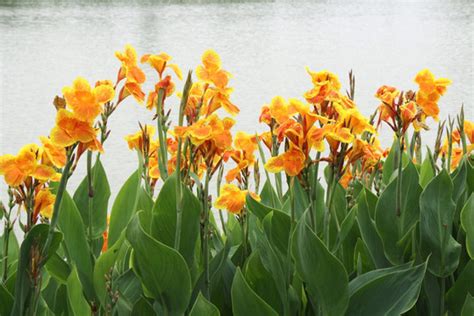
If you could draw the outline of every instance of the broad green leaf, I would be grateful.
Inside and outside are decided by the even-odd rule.
[[[404,313],[411,309],[415,304],[418,298],[426,269],[426,263],[412,267],[408,264],[385,269],[373,270],[358,277],[351,281],[349,285],[350,299],[347,315],[399,315]]]
[[[75,264],[77,268],[79,277],[84,288],[85,293],[89,299],[93,298],[95,294],[93,287],[92,276],[93,268],[91,258],[91,253],[88,242],[86,238],[85,227],[79,212],[73,200],[67,192],[64,192],[60,207],[60,213],[58,219],[58,227],[63,233],[64,237],[64,241],[71,263]]]
[[[378,233],[382,241],[385,254],[392,264],[399,264],[405,262],[405,250],[409,242],[411,242],[411,232],[415,227],[419,219],[419,198],[421,191],[417,170],[413,164],[409,163],[402,173],[401,195],[402,194],[400,214],[397,214],[396,206],[397,192],[397,184],[398,178],[395,178],[386,188],[381,195],[376,206],[375,221]]]
[[[189,271],[186,263],[183,257],[177,251],[154,239],[143,230],[141,222],[141,216],[142,212],[138,212],[131,220],[127,228],[126,237],[134,249],[133,264],[134,270],[141,280],[144,286],[147,290],[161,305],[169,315],[182,315],[187,308],[191,294],[191,281]]]
[[[71,271],[69,266],[59,255],[55,253],[50,258],[46,264],[45,267],[49,274],[56,279],[56,281],[64,285],[67,281],[68,276],[69,276]]]
[[[435,170],[434,172],[433,167],[429,157],[428,158],[427,156],[421,165],[420,172],[419,183],[422,188],[425,188],[426,186],[429,182],[434,176],[435,174]]]
[[[34,282],[31,278],[32,252],[32,250],[41,251],[46,241],[49,231],[49,225],[45,224],[39,224],[34,226],[26,235],[20,247],[20,253],[19,262],[16,275],[14,295],[14,307],[13,305],[12,315],[22,315],[32,312],[29,305],[29,301],[33,293],[32,291]],[[55,253],[61,242],[62,238],[62,234],[56,231],[53,235],[52,241],[46,255],[45,261],[47,262],[51,255]]]
[[[445,277],[455,271],[458,265],[461,250],[461,246],[451,235],[455,209],[455,205],[452,199],[452,194],[453,186],[448,173],[444,170],[435,177],[426,187],[420,197],[420,220],[421,254],[425,259],[431,254],[428,266],[429,271],[440,277]]]
[[[275,209],[260,202],[254,199],[251,195],[247,195],[246,200],[246,205],[249,211],[253,214],[262,222],[266,215],[275,210]]]
[[[462,227],[466,233],[466,249],[471,259],[474,259],[474,193],[471,195],[461,211],[461,223]]]
[[[397,160],[398,152],[398,141],[399,140],[395,139],[390,150],[389,154],[386,159],[383,166],[382,178],[384,184],[388,185],[393,178],[393,175],[396,174],[397,169],[398,165],[396,164]],[[409,161],[408,157],[405,152],[402,156],[403,162],[402,161],[403,167],[405,167],[407,162]]]
[[[370,254],[369,250],[362,239],[358,238],[355,246],[354,253],[354,265],[357,275],[373,270],[375,267],[375,265]]]
[[[462,308],[461,316],[470,316],[474,315],[474,299],[473,295],[468,294]]]
[[[176,175],[174,174],[167,178],[163,186],[153,207],[153,221],[151,227],[151,236],[160,242],[170,247],[174,247],[177,217],[176,185]],[[199,237],[200,217],[200,212],[201,206],[199,201],[187,187],[182,185],[183,206],[182,211],[182,221],[180,243],[179,251],[186,261],[189,267],[191,267],[194,259],[194,253],[197,241]]]
[[[261,203],[270,207],[280,209],[282,206],[277,194],[269,180],[266,180],[264,185],[260,193]]]
[[[119,239],[120,235],[125,228],[135,212],[137,211],[137,206],[139,197],[139,193],[141,189],[141,170],[139,169],[132,174],[127,180],[120,190],[113,204],[110,219],[108,237],[109,248]]]
[[[137,301],[133,307],[133,309],[131,315],[156,315],[155,310],[154,312],[153,306],[144,298],[142,298],[138,301]]]
[[[189,316],[219,316],[220,314],[219,310],[200,293],[199,294],[189,314]]]
[[[343,265],[326,247],[323,243],[311,230],[306,224],[304,215],[299,221],[293,234],[291,251],[295,262],[296,270],[306,284],[309,297],[315,306],[320,305],[324,315],[343,315],[346,309],[349,300],[348,291],[348,277]]]
[[[113,284],[115,290],[119,291],[119,299],[118,304],[121,305],[122,309],[127,311],[128,315],[130,313],[135,305],[143,294],[142,285],[140,281],[131,268],[114,280]]]
[[[263,221],[263,225],[265,232],[269,239],[281,256],[286,257],[288,251],[290,234],[291,224],[291,219],[289,215],[281,211],[275,210],[270,213],[265,217]]]
[[[245,279],[239,267],[237,269],[233,280],[231,293],[232,299],[232,311],[235,316],[264,315],[278,315],[265,301],[256,294],[248,284]]]
[[[286,297],[282,298],[279,292],[275,281],[270,271],[266,269],[262,262],[261,257],[258,251],[253,251],[246,261],[243,273],[248,284],[260,298],[261,298],[280,315],[284,314],[284,309],[283,302],[286,301]]]
[[[106,252],[101,254],[101,256],[97,260],[94,267],[93,275],[94,287],[98,298],[103,307],[106,305],[106,294],[107,296],[106,287],[106,279],[105,277],[113,266],[116,260],[119,253],[120,248],[124,239],[124,232],[119,239],[112,247],[108,248]]]
[[[107,227],[107,219],[108,203],[111,192],[108,180],[100,159],[97,160],[91,171],[93,182],[93,193],[90,218],[89,217],[89,195],[88,180],[87,175],[82,181],[76,190],[73,197],[75,203],[80,213],[86,228],[87,233],[89,228],[89,220],[91,221],[92,229],[92,239],[96,239],[100,237]]]
[[[9,233],[8,252],[8,270],[11,270],[12,266],[13,263],[18,260],[19,252],[19,245],[15,234],[13,230]],[[0,249],[1,249],[0,253],[2,257],[1,256],[0,259],[0,270],[3,275],[4,267],[4,260],[2,260],[3,255],[4,247],[4,240],[5,236],[3,235],[1,236],[0,237]]]
[[[334,246],[335,252],[340,247],[349,233],[353,226],[355,218],[357,211],[357,206],[356,206],[351,209],[351,210],[346,216],[341,225],[341,230],[337,237],[336,243],[335,248]]]
[[[459,315],[463,304],[467,295],[474,295],[474,261],[470,260],[466,265],[462,271],[458,276],[453,286],[449,290],[446,295],[446,301],[450,311],[455,315]]]
[[[10,315],[10,313],[12,309],[14,301],[14,299],[10,292],[5,288],[3,284],[0,283],[0,315]]]
[[[91,309],[85,298],[83,294],[83,288],[81,283],[79,279],[78,272],[75,266],[74,266],[67,280],[67,291],[68,299],[73,315],[79,315],[77,316],[87,315],[91,315]]]
[[[390,264],[386,258],[383,249],[383,244],[376,230],[375,223],[373,219],[375,212],[377,201],[377,197],[367,189],[364,189],[359,195],[357,199],[357,220],[362,239],[367,247],[374,263],[377,268],[383,268],[389,266]]]

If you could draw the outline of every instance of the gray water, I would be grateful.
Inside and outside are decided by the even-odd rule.
[[[415,89],[414,76],[421,69],[430,68],[436,76],[449,78],[454,82],[440,102],[441,119],[455,113],[465,104],[467,118],[473,120],[473,18],[471,1],[383,1],[328,1],[306,2],[281,1],[271,2],[209,1],[169,3],[149,1],[72,1],[3,1],[0,10],[0,154],[15,153],[24,143],[39,142],[38,136],[48,134],[54,122],[55,112],[51,99],[78,76],[84,76],[91,82],[100,79],[115,79],[119,63],[114,56],[114,51],[121,50],[126,43],[134,44],[139,55],[166,51],[185,70],[198,66],[203,50],[213,48],[221,55],[224,67],[234,75],[230,83],[235,89],[232,99],[241,109],[235,130],[241,129],[250,132],[262,129],[257,123],[260,107],[274,96],[299,97],[312,86],[304,66],[316,70],[328,69],[338,74],[343,84],[347,88],[347,72],[352,68],[356,75],[356,101],[364,114],[370,115],[379,103],[374,97],[376,89],[383,84],[395,85],[401,89]],[[114,195],[127,177],[136,167],[136,155],[128,150],[124,136],[138,130],[138,122],[152,123],[152,114],[130,99],[111,117],[111,136],[105,145],[104,161]],[[380,134],[384,144],[389,145],[392,135],[386,130]],[[73,177],[71,187],[75,187],[84,173],[80,172]],[[424,136],[428,142],[433,142],[433,130]],[[157,76],[145,66],[150,79]],[[175,98],[168,106],[178,104]],[[6,187],[1,184],[2,196]]]

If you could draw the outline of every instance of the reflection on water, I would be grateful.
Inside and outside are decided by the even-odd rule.
[[[0,153],[15,153],[22,144],[37,141],[37,137],[48,133],[53,123],[55,111],[51,104],[52,98],[80,74],[91,81],[107,78],[114,79],[119,65],[113,51],[122,49],[125,43],[132,43],[140,54],[167,51],[184,69],[198,65],[202,51],[211,47],[221,54],[225,68],[235,75],[230,83],[235,89],[233,99],[241,109],[236,128],[250,132],[260,129],[257,123],[259,108],[274,96],[298,97],[311,86],[305,65],[315,70],[328,69],[338,74],[345,84],[348,70],[353,69],[356,75],[356,100],[364,114],[372,114],[378,102],[373,96],[378,86],[388,84],[405,89],[415,88],[413,77],[419,69],[429,67],[436,75],[451,78],[453,82],[441,104],[441,118],[457,111],[464,101],[468,118],[473,119],[473,22],[471,1],[419,1],[378,3],[371,1],[300,2],[286,1],[269,2],[203,1],[117,1],[42,1],[2,1],[0,7]],[[122,105],[111,121],[112,134],[105,146],[105,162],[114,194],[118,190],[116,183],[122,183],[135,167],[135,155],[128,151],[123,136],[138,129],[138,121],[151,123],[152,114],[130,100]],[[383,143],[390,143],[389,133],[384,133]],[[73,186],[79,182],[77,174],[73,180]],[[146,71],[153,78],[155,73]],[[428,136],[433,139],[433,131]]]

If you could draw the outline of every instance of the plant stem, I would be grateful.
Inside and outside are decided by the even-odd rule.
[[[444,277],[440,279],[441,283],[440,298],[440,311],[439,315],[444,315],[445,307],[444,297],[445,295],[445,289],[446,285],[445,283],[445,279]]]
[[[73,162],[73,151],[75,147],[74,145],[69,151],[67,155],[67,160],[61,176],[61,178],[55,200],[52,217],[47,238],[41,252],[41,258],[44,259],[52,241],[53,235],[58,221],[61,202],[66,188],[69,177],[69,173]]]
[[[208,230],[209,224],[209,208],[208,201],[209,189],[209,185],[211,169],[208,167],[206,174],[204,191],[203,198],[204,198],[203,203],[203,213],[204,217],[203,234],[203,254],[204,264],[205,286],[205,291],[204,295],[208,300],[210,297],[210,285],[209,262],[209,234]]]
[[[166,169],[167,163],[167,153],[166,138],[166,134],[164,134],[163,117],[163,99],[165,94],[165,90],[161,87],[158,92],[157,101],[157,130],[159,139],[158,158],[158,162],[161,176],[164,181],[168,177],[167,168]]]
[[[7,279],[8,275],[8,261],[9,241],[9,237],[11,230],[11,221],[10,223],[11,207],[9,211],[9,213],[5,212],[5,216],[6,216],[4,225],[3,244],[3,275],[2,280],[4,284]]]
[[[93,185],[92,164],[92,151],[88,150],[87,153],[87,168],[88,190],[88,236],[89,246],[91,253],[93,253],[92,242],[93,236],[92,238],[93,233],[92,228],[92,222],[93,202],[94,192]]]
[[[396,214],[399,218],[401,214],[402,196],[402,183],[403,155],[403,135],[400,134],[398,138],[398,146],[399,144],[398,151],[398,156],[397,161],[398,165],[397,169],[398,173],[396,191],[397,192],[396,197]]]

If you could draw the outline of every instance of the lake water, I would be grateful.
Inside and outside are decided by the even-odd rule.
[[[233,100],[241,109],[235,130],[242,129],[248,132],[259,130],[258,117],[260,107],[274,96],[299,97],[312,86],[304,66],[316,70],[328,69],[338,74],[347,88],[347,72],[352,68],[356,76],[356,101],[364,114],[371,114],[379,102],[372,96],[381,84],[395,85],[401,89],[415,89],[413,78],[420,69],[429,68],[438,76],[450,78],[453,82],[446,96],[441,99],[441,118],[454,114],[465,104],[467,118],[473,120],[473,18],[471,1],[383,1],[328,1],[306,2],[287,1],[265,2],[204,1],[197,3],[182,1],[176,4],[151,1],[74,1],[1,1],[0,13],[0,154],[16,153],[23,144],[38,141],[38,136],[48,134],[54,122],[55,110],[52,105],[53,97],[80,75],[92,82],[98,79],[115,79],[119,63],[114,56],[114,51],[121,50],[126,43],[134,44],[139,54],[168,52],[184,71],[199,65],[202,52],[212,47],[221,55],[224,67],[234,75],[230,83],[235,89]],[[103,157],[114,194],[136,166],[136,155],[128,150],[124,136],[138,130],[138,122],[151,123],[152,114],[129,99],[111,118],[112,135],[105,145],[106,153]],[[71,187],[75,186],[83,175],[82,171],[73,176]],[[390,143],[391,135],[387,131],[381,135],[385,144]],[[433,132],[426,132],[426,139],[433,141]],[[5,197],[5,186],[1,185],[1,197]],[[147,69],[148,76],[155,78],[155,74]],[[176,99],[168,105],[178,104]]]

